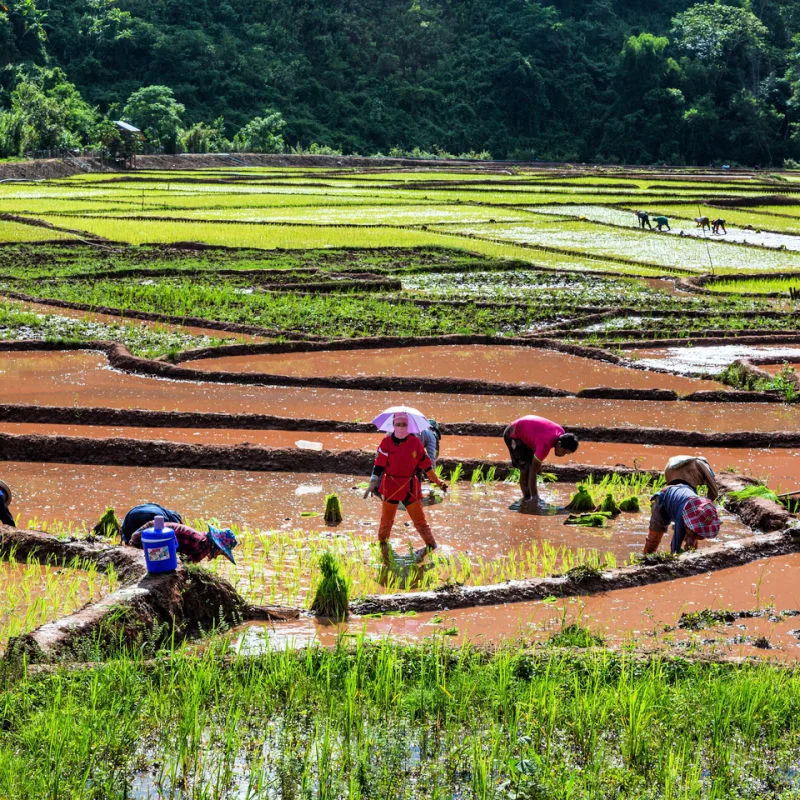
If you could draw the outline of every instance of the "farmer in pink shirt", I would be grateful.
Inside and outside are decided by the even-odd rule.
[[[538,503],[537,477],[541,470],[543,462],[552,449],[559,458],[578,449],[578,439],[574,434],[568,433],[559,425],[543,417],[528,415],[514,421],[505,429],[503,437],[510,454],[512,466],[520,469],[520,486],[523,496],[523,501],[530,501]]]

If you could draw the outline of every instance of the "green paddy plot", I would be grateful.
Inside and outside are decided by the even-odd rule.
[[[734,278],[710,282],[703,287],[708,291],[726,294],[747,294],[762,295],[779,293],[788,296],[791,290],[800,291],[800,274],[795,278],[774,278],[768,277],[760,278]]]
[[[660,266],[666,271],[692,271],[699,272],[720,271],[741,272],[744,268],[767,272],[800,269],[800,253],[780,252],[741,247],[720,242],[707,243],[702,240],[689,237],[665,236],[653,235],[649,232],[613,230],[586,222],[577,221],[559,224],[541,222],[525,225],[494,225],[474,226],[458,229],[462,233],[467,233],[485,240],[523,244],[531,246],[564,248],[579,253],[594,253],[605,257],[641,261],[643,265]]]
[[[678,205],[659,208],[659,212],[667,216],[676,221],[680,220],[681,224],[690,228],[695,228],[694,217],[706,216],[711,220],[718,218],[724,219],[727,227],[732,226],[742,228],[750,226],[756,229],[792,234],[800,234],[800,205],[795,210],[796,216],[792,216],[792,206],[773,206],[772,211],[760,206],[751,206],[739,208],[723,208],[701,205]]]
[[[2,220],[0,224],[0,243],[40,242],[55,241],[70,239],[74,239],[75,235],[67,232],[55,230],[45,227]]]

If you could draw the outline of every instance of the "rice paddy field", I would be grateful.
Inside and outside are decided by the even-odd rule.
[[[662,553],[642,565],[641,551],[665,459],[682,452],[706,455],[729,482],[762,480],[775,492],[800,488],[797,460],[800,273],[800,178],[792,173],[522,167],[503,164],[351,167],[252,167],[86,172],[58,179],[0,182],[0,477],[15,489],[11,510],[20,528],[105,550],[117,545],[91,529],[104,510],[153,500],[180,510],[193,525],[230,525],[239,538],[235,565],[220,558],[194,569],[207,581],[227,581],[246,604],[283,608],[297,619],[235,625],[222,617],[198,638],[181,640],[165,623],[144,637],[125,634],[36,665],[25,635],[58,636],[101,607],[121,614],[151,579],[128,584],[96,561],[40,559],[9,552],[0,569],[0,797],[297,800],[380,799],[800,798],[800,598],[795,590],[796,551],[681,575],[682,564],[754,546],[763,532],[726,496],[721,537],[684,556]],[[452,484],[447,494],[426,491],[426,512],[440,546],[420,567],[413,554],[421,541],[400,510],[388,563],[376,543],[378,504],[363,497],[379,437],[369,419],[396,402],[419,407],[444,425],[438,473]],[[526,513],[502,437],[503,426],[525,413],[540,413],[580,433],[581,447],[565,460],[548,457],[538,513]],[[610,580],[651,567],[664,577],[614,589],[450,609],[446,598],[467,591],[501,592],[541,582]],[[309,614],[329,554],[351,599],[382,608],[344,621]],[[569,500],[583,488],[597,509],[637,498],[628,511],[566,526]],[[764,500],[784,516],[777,528],[792,542],[797,506]],[[638,227],[636,210],[669,218],[670,231]],[[340,498],[341,524],[324,523],[326,495]],[[724,218],[725,233],[698,228],[695,217]],[[391,610],[429,598],[433,611]]]

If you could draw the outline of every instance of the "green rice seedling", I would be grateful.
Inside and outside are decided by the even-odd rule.
[[[327,550],[320,558],[319,564],[322,576],[311,605],[311,611],[318,615],[338,620],[346,619],[349,615],[348,588],[345,579],[340,573],[339,565],[335,555]]]
[[[566,510],[571,511],[582,512],[592,510],[596,507],[596,503],[589,491],[586,481],[577,484],[575,493],[573,493],[568,503],[565,507]]]
[[[598,511],[608,513],[610,517],[614,517],[621,513],[621,507],[616,502],[612,492],[607,492],[602,502],[598,508]],[[638,503],[638,496],[637,498],[636,497]]]
[[[92,530],[93,534],[102,538],[114,538],[120,535],[120,523],[115,514],[114,507],[107,507],[104,513]]]
[[[739,490],[728,492],[728,497],[734,501],[739,502],[754,497],[761,497],[778,502],[778,497],[776,493],[763,485],[752,485]]]
[[[619,509],[624,512],[638,513],[640,510],[640,504],[638,495],[633,495],[624,499],[619,502]]]
[[[518,484],[520,480],[520,469],[511,467],[513,468],[510,468],[506,477],[503,482],[513,484]]]
[[[478,465],[473,471],[470,480],[470,482],[473,486],[482,482],[484,477],[483,469],[483,465]]]
[[[334,492],[326,496],[325,501],[325,506],[324,519],[326,524],[335,526],[341,523],[343,519],[341,505],[338,495]]]
[[[460,478],[463,471],[463,465],[459,462],[451,472],[450,474],[449,481],[454,484],[457,483]]]
[[[577,525],[589,527],[604,527],[606,521],[613,515],[609,512],[600,511],[591,513],[577,514],[571,514],[565,519],[564,524],[569,525]]]

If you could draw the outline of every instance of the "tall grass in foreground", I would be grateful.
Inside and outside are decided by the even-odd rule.
[[[454,651],[439,638],[425,645],[369,644],[360,636],[348,647],[267,653],[254,659],[232,656],[211,646],[200,658],[179,654],[147,663],[122,658],[92,670],[25,677],[6,684],[0,709],[0,795],[11,800],[76,798],[308,798],[312,800],[395,798],[497,800],[592,798],[792,798],[800,744],[800,673],[770,665],[727,665],[639,660],[598,649],[580,657],[547,648],[534,655],[509,646],[491,654],[464,646]]]

